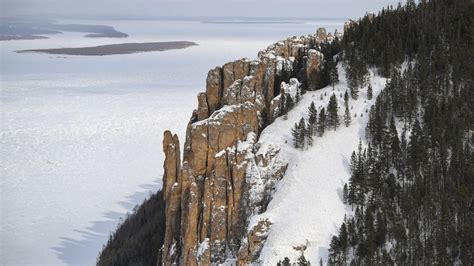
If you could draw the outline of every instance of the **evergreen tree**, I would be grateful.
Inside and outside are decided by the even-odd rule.
[[[334,128],[335,131],[336,129],[340,124],[338,113],[338,109],[337,100],[335,94],[332,94],[330,98],[329,103],[327,108],[328,114],[328,126]]]
[[[358,98],[358,96],[359,90],[358,85],[354,84],[350,84],[349,87],[351,95],[351,98],[355,100],[359,99]]]
[[[297,263],[297,265],[304,266],[310,266],[311,264],[304,256],[302,253],[299,258],[298,256]]]
[[[326,123],[326,119],[325,108],[322,108],[319,114],[318,125],[318,136],[321,137],[322,137],[325,131],[326,126],[327,127]]]
[[[373,97],[373,90],[371,84],[368,85],[367,93],[367,97],[370,101]]]
[[[290,94],[287,93],[285,97],[286,101],[285,100],[286,108],[286,113],[292,109],[293,109],[294,105],[294,101]]]
[[[345,126],[348,127],[350,125],[351,121],[351,115],[347,104],[345,107],[344,122]]]
[[[349,99],[348,91],[346,90],[344,94],[344,103],[346,107],[348,107]]]
[[[314,135],[316,134],[317,124],[317,111],[314,102],[312,102],[309,107],[308,110],[308,126],[310,134],[310,135]]]
[[[296,90],[295,99],[295,100],[297,104],[300,100],[301,96],[301,91],[299,85]]]
[[[301,118],[299,124],[298,123],[299,132],[299,136],[298,140],[300,144],[299,146],[302,150],[303,149],[305,148],[307,143],[306,142],[308,134],[308,129],[307,131],[306,123],[304,118]]]
[[[279,116],[280,115],[284,115],[287,114],[288,110],[287,109],[286,98],[286,94],[284,90],[282,89],[280,96],[281,95],[279,106],[280,112]]]
[[[293,140],[293,144],[295,148],[300,148],[301,146],[300,138],[301,130],[301,129],[297,123],[295,123],[293,129],[291,131],[292,136]]]
[[[337,64],[334,62],[332,58],[331,58],[329,59],[328,59],[329,77],[330,83],[334,90],[334,88],[335,84],[339,81],[339,77],[337,68]]]
[[[343,202],[346,204],[348,204],[348,188],[347,184],[344,184],[343,191]]]
[[[282,260],[284,261],[279,261],[277,264],[277,266],[291,266],[291,263],[288,257],[286,257]]]
[[[313,146],[313,133],[312,135],[311,130],[309,126],[309,122],[306,126],[305,135],[305,137],[304,135],[306,145],[309,147]]]

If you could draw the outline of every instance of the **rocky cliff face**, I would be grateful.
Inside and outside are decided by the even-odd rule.
[[[320,69],[324,58],[319,51],[321,42],[332,41],[332,36],[323,29],[319,29],[316,34],[300,37],[292,37],[274,44],[259,53],[257,60],[241,59],[210,70],[207,77],[206,92],[198,94],[198,108],[193,113],[187,128],[182,161],[180,157],[179,138],[168,131],[164,133],[163,147],[166,157],[164,164],[163,195],[166,202],[166,234],[161,256],[164,265],[207,265],[232,261],[242,266],[254,262],[258,257],[271,224],[268,220],[250,222],[250,216],[263,212],[271,197],[271,192],[276,182],[284,175],[287,165],[279,160],[278,149],[269,149],[261,150],[257,142],[260,132],[279,115],[279,96],[282,82],[288,82],[290,78],[296,77],[308,91],[317,88]]]

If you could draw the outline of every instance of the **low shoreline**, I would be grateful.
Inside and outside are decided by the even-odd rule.
[[[6,41],[23,40],[32,40],[45,39],[49,39],[48,37],[40,35],[27,35],[23,36],[0,36],[0,41]]]
[[[68,55],[91,56],[119,55],[124,54],[130,54],[144,52],[162,51],[178,49],[184,49],[189,47],[199,45],[193,42],[187,41],[173,41],[171,42],[157,42],[135,43],[123,43],[119,44],[103,45],[91,47],[65,48],[37,49],[24,50],[14,51],[17,53],[42,53],[60,55]]]

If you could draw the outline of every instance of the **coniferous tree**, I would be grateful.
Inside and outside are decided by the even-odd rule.
[[[370,101],[373,97],[373,90],[371,84],[368,85],[367,93],[367,97]]]
[[[349,97],[347,89],[344,94],[344,102],[345,106],[348,106],[349,101]]]
[[[308,126],[310,134],[311,135],[315,135],[317,130],[317,110],[315,106],[314,102],[312,102],[309,107],[308,110]]]
[[[348,204],[348,188],[347,184],[344,184],[343,191],[343,202],[346,204]]]
[[[293,142],[294,147],[296,148],[300,148],[301,146],[300,139],[301,129],[297,123],[295,123],[293,129],[291,131]]]
[[[306,125],[305,119],[303,118],[301,118],[298,125],[299,131],[299,136],[298,140],[300,144],[299,146],[301,149],[305,149],[307,143],[306,143],[308,132]]]
[[[330,58],[329,60],[328,58],[329,75],[329,79],[330,83],[334,90],[334,88],[335,84],[339,81],[339,77],[336,63],[334,62],[332,58]]]
[[[288,257],[286,257],[282,260],[284,261],[279,261],[277,264],[277,266],[291,266],[291,263]]]
[[[313,136],[310,130],[309,129],[309,125],[307,125],[306,129],[305,133],[306,131],[305,140],[307,141],[305,141],[308,147],[311,147],[313,144]]]
[[[297,104],[300,100],[301,96],[301,91],[299,85],[296,90],[295,97],[295,101]]]
[[[280,115],[284,115],[287,114],[288,110],[287,111],[286,98],[286,94],[284,90],[282,89],[280,98],[281,96],[279,106],[280,111]]]
[[[351,121],[351,115],[347,104],[345,107],[344,119],[344,123],[347,128],[350,125]]]
[[[297,263],[297,265],[306,266],[310,266],[311,264],[305,257],[302,253],[299,258],[298,256]]]
[[[328,126],[334,128],[335,131],[336,129],[340,124],[338,113],[338,109],[337,100],[335,94],[332,94],[330,98],[329,103],[327,108],[328,114],[327,113],[328,121]]]
[[[326,123],[326,119],[325,108],[322,108],[319,114],[318,125],[318,136],[321,137],[322,137],[324,133],[327,126]]]
[[[352,99],[356,100],[358,99],[358,95],[359,91],[358,85],[350,84],[349,87],[351,95],[351,97]]]
[[[286,101],[285,100],[286,108],[286,112],[291,111],[289,110],[293,109],[294,105],[295,104],[293,99],[289,93],[287,93],[285,97]]]

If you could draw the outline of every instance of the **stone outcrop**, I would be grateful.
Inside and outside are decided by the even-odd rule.
[[[248,234],[244,240],[244,244],[243,244],[239,254],[238,261],[238,265],[248,265],[258,260],[260,252],[266,239],[268,235],[268,231],[272,223],[267,219],[263,220],[260,220],[256,225],[251,227]]]
[[[210,70],[207,77],[206,91],[198,95],[198,108],[194,112],[188,125],[182,160],[181,164],[178,138],[167,130],[164,135],[163,146],[166,157],[164,164],[163,190],[166,203],[166,234],[161,256],[164,265],[209,265],[223,262],[231,258],[243,265],[256,261],[266,238],[265,233],[271,225],[271,221],[265,220],[249,226],[249,217],[264,211],[271,197],[271,192],[276,182],[283,177],[286,167],[284,162],[279,161],[278,149],[270,147],[261,148],[257,142],[258,137],[262,130],[278,116],[279,98],[281,83],[294,77],[305,80],[306,89],[316,89],[323,56],[319,51],[321,42],[331,41],[332,36],[323,30],[318,30],[317,34],[300,37],[293,37],[277,43],[260,52],[257,60],[241,59]]]

